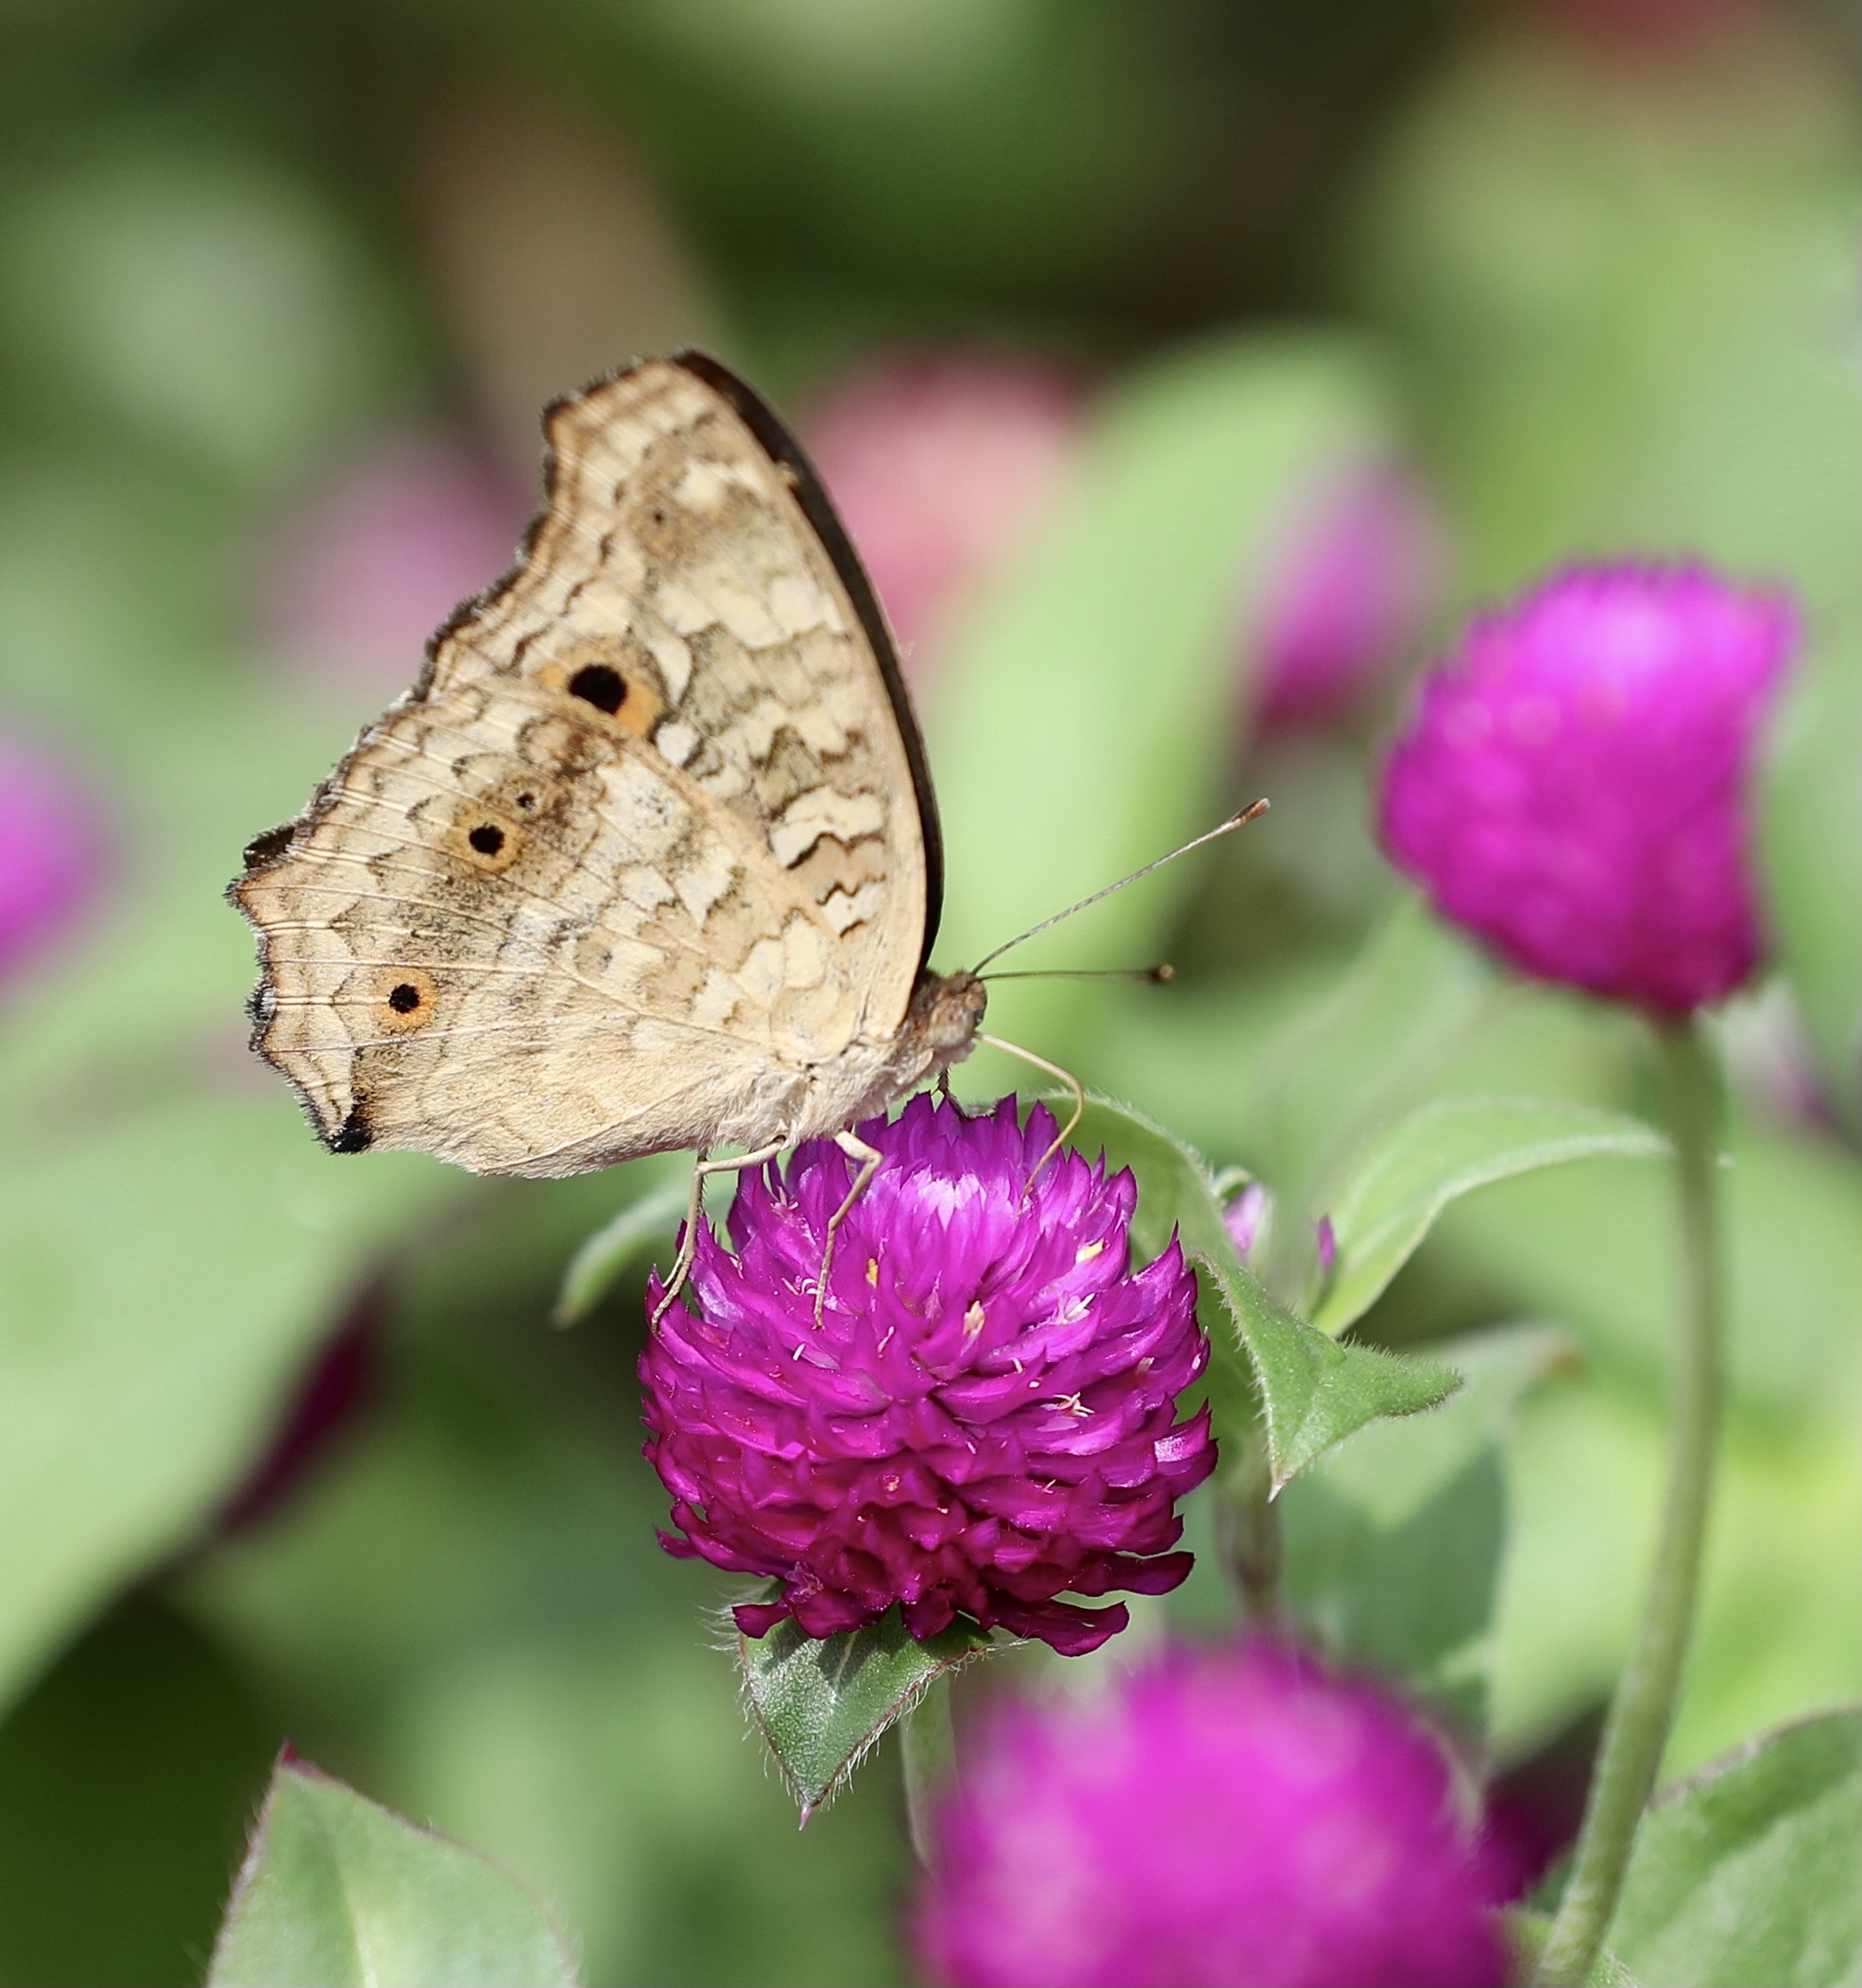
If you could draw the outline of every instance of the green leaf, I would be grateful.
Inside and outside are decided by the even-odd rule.
[[[1209,826],[1220,816],[1245,691],[1234,636],[1289,505],[1315,474],[1393,444],[1392,399],[1368,347],[1329,335],[1222,337],[1172,353],[1123,376],[1097,403],[1070,502],[1043,546],[976,615],[962,643],[943,660],[928,717],[946,840],[948,883],[940,957],[965,963]],[[1197,882],[1194,860],[1107,900],[1016,962],[1153,960]],[[991,990],[992,1032],[1091,1070],[1108,991],[1073,981],[1004,983]],[[962,1070],[965,1090],[981,1094],[1010,1086],[1007,1062],[985,1049]]]
[[[669,1237],[689,1207],[690,1179],[683,1166],[678,1177],[648,1187],[578,1247],[565,1272],[553,1316],[558,1326],[573,1325],[587,1316],[617,1278],[656,1241]]]
[[[1517,1175],[1589,1158],[1660,1158],[1669,1150],[1665,1139],[1638,1119],[1557,1101],[1501,1097],[1441,1100],[1422,1106],[1373,1138],[1356,1154],[1334,1188],[1328,1210],[1339,1256],[1312,1316],[1317,1328],[1335,1335],[1367,1311],[1451,1202],[1483,1186]]]
[[[1745,45],[1738,86],[1690,97],[1651,72],[1601,91],[1586,51],[1518,32],[1491,35],[1415,97],[1366,188],[1355,263],[1373,319],[1401,343],[1430,457],[1456,507],[1458,568],[1477,595],[1510,588],[1580,547],[1637,547],[1644,554],[1709,558],[1736,574],[1784,578],[1814,608],[1853,599],[1862,489],[1854,474],[1858,409],[1853,371],[1832,365],[1814,327],[1820,301],[1846,279],[1853,224],[1853,108],[1847,91],[1790,47]]]
[[[381,1252],[409,1223],[457,1193],[457,1175],[412,1154],[334,1160],[309,1135],[285,1097],[166,1098],[45,1146],[0,1168],[0,1693],[16,1687],[98,1600],[199,1530],[266,1444],[282,1400]]]
[[[1434,1348],[1465,1377],[1462,1390],[1428,1416],[1376,1422],[1289,1485],[1280,1502],[1290,1598],[1297,1616],[1342,1661],[1403,1678],[1413,1691],[1446,1706],[1477,1732],[1484,1728],[1492,1647],[1490,1634],[1508,1529],[1503,1450],[1521,1397],[1572,1354],[1567,1335],[1546,1327],[1516,1326],[1475,1335]]]
[[[1551,1928],[1550,1916],[1526,1908],[1511,1908],[1502,1916],[1513,1955],[1512,1980],[1521,1983],[1531,1982]],[[1588,1975],[1585,1988],[1641,1988],[1641,1985],[1608,1947],[1600,1951]]]
[[[1816,641],[1790,687],[1769,741],[1761,776],[1759,853],[1764,866],[1768,919],[1776,935],[1780,961],[1797,1000],[1825,1085],[1853,1135],[1862,1131],[1862,1097],[1858,1091],[1858,1051],[1862,1048],[1862,928],[1853,912],[1862,892],[1862,783],[1852,745],[1862,721],[1862,632],[1853,621]]]
[[[577,1971],[540,1902],[489,1860],[465,1846],[412,1825],[303,1762],[286,1759],[276,1772],[211,1958],[208,1988],[573,1988]]]
[[[1453,1372],[1421,1361],[1327,1338],[1272,1299],[1239,1255],[1228,1232],[1207,1167],[1193,1149],[1127,1105],[1093,1097],[1073,1140],[1084,1150],[1103,1147],[1111,1168],[1131,1166],[1140,1184],[1140,1203],[1133,1238],[1140,1254],[1157,1254],[1173,1229],[1220,1300],[1234,1336],[1212,1330],[1211,1393],[1221,1436],[1233,1443],[1253,1439],[1255,1398],[1265,1428],[1272,1483],[1277,1490],[1333,1446],[1378,1416],[1410,1415],[1443,1401],[1459,1384]]]
[[[865,1754],[892,1723],[911,1710],[936,1679],[968,1664],[992,1647],[989,1638],[957,1625],[922,1642],[909,1635],[897,1607],[874,1625],[825,1639],[809,1638],[790,1617],[759,1638],[738,1635],[739,1660],[747,1702],[802,1810],[803,1822],[840,1790]]]
[[[1684,1982],[1691,1988],[1845,1988],[1862,1978],[1862,1891],[1856,1880],[1862,1858],[1862,1710],[1846,1709],[1762,1736],[1661,1796],[1640,1825],[1610,1944],[1640,1977],[1658,1983]]]

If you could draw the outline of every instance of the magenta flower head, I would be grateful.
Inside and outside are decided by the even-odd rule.
[[[1269,556],[1247,642],[1254,652],[1261,721],[1270,726],[1325,725],[1347,716],[1417,642],[1440,593],[1445,559],[1442,528],[1427,493],[1409,474],[1390,461],[1372,460],[1343,465],[1309,488],[1290,509]]]
[[[0,979],[9,977],[71,933],[92,906],[104,881],[109,841],[95,798],[67,768],[17,735],[0,735]]]
[[[1481,1850],[1456,1820],[1449,1766],[1436,1742],[1381,1688],[1335,1679],[1297,1654],[1258,1644],[1229,1651],[1170,1651],[1086,1702],[1006,1704],[963,1749],[961,1779],[934,1814],[935,1858],[916,1916],[917,1948],[929,1972],[949,1988],[1500,1988],[1506,1954],[1486,1910],[1495,1899]]]
[[[839,1230],[819,1327],[815,1296],[829,1222],[850,1190],[851,1164],[831,1141],[803,1143],[782,1176],[774,1166],[743,1178],[729,1220],[734,1254],[700,1227],[690,1291],[659,1323],[640,1362],[650,1458],[670,1492],[683,1539],[660,1535],[668,1552],[782,1582],[780,1599],[734,1610],[743,1632],[759,1636],[787,1616],[816,1638],[869,1624],[899,1604],[910,1634],[927,1638],[963,1616],[1080,1654],[1126,1625],[1123,1604],[1090,1610],[1056,1597],[1173,1589],[1190,1571],[1174,1504],[1209,1473],[1216,1460],[1207,1408],[1179,1424],[1176,1397],[1203,1372],[1209,1349],[1195,1316],[1195,1279],[1176,1242],[1135,1273],[1128,1262],[1135,1183],[1065,1149],[1040,1166],[1056,1132],[1052,1115],[1037,1106],[1021,1128],[1014,1098],[975,1118],[919,1095],[893,1123],[877,1118],[859,1128],[884,1160]]]
[[[1453,660],[1427,679],[1416,714],[1384,768],[1381,830],[1385,852],[1423,885],[1443,914],[1482,935],[1523,971],[1673,1015],[1722,998],[1748,978],[1762,957],[1763,940],[1750,865],[1746,800],[1762,716],[1798,641],[1796,616],[1778,594],[1739,589],[1698,566],[1666,569],[1625,565],[1574,569],[1544,584],[1509,610],[1475,620]]]

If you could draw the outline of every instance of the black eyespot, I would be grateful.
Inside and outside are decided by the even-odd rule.
[[[388,1005],[396,1013],[404,1015],[411,1013],[420,1006],[422,998],[419,990],[412,984],[402,983],[395,986],[387,996]]]
[[[503,829],[491,823],[480,823],[469,832],[467,841],[472,848],[488,857],[496,857],[503,847],[506,838]]]
[[[515,797],[515,804],[520,810],[528,810],[534,809],[536,803],[534,795],[528,791],[518,794]]]
[[[607,665],[591,664],[578,669],[567,685],[571,694],[611,715],[618,710],[627,694],[626,684],[618,672]]]

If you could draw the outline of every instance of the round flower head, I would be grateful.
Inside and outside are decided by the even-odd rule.
[[[1456,657],[1428,678],[1414,721],[1389,758],[1383,791],[1382,839],[1390,857],[1421,882],[1446,915],[1481,935],[1525,971],[1675,1015],[1725,997],[1748,978],[1762,955],[1762,938],[1747,857],[1746,792],[1764,708],[1796,646],[1796,622],[1788,602],[1771,592],[1740,591],[1698,566],[1668,570],[1622,566],[1571,570],[1544,585],[1508,610],[1474,621]]]
[[[700,1225],[689,1291],[660,1321],[640,1361],[650,1458],[671,1493],[682,1539],[660,1535],[667,1551],[781,1581],[781,1599],[735,1610],[739,1627],[755,1636],[791,1615],[808,1635],[823,1637],[873,1622],[898,1603],[912,1635],[934,1635],[960,1614],[1079,1654],[1126,1625],[1123,1604],[1090,1610],[1056,1597],[1171,1590],[1190,1571],[1174,1502],[1208,1476],[1216,1459],[1206,1409],[1179,1425],[1175,1399],[1203,1371],[1209,1347],[1195,1317],[1195,1280],[1176,1243],[1140,1272],[1128,1267],[1134,1182],[1064,1149],[1034,1172],[1055,1136],[1053,1116],[1038,1106],[1019,1127],[1014,1097],[977,1118],[920,1094],[892,1124],[877,1118],[859,1128],[883,1160],[838,1230],[819,1326],[815,1296],[830,1221],[849,1193],[851,1163],[831,1141],[805,1142],[783,1176],[772,1166],[742,1179],[729,1219],[734,1255]]]
[[[93,798],[63,766],[18,738],[0,735],[0,979],[7,977],[69,933],[93,903],[102,885],[106,862],[106,838]]]
[[[1226,1652],[1170,1652],[1085,1702],[1006,1705],[964,1747],[962,1779],[934,1813],[935,1858],[915,1920],[919,1953],[934,1978],[959,1988],[1500,1988],[1506,1956],[1485,1910],[1494,1897],[1480,1851],[1456,1823],[1448,1766],[1436,1743],[1381,1689],[1334,1679],[1294,1654],[1259,1645]]]

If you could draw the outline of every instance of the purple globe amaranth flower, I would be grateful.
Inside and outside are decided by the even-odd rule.
[[[1008,1703],[963,1749],[961,1779],[934,1813],[934,1859],[915,1916],[916,1946],[929,1972],[950,1988],[1498,1988],[1506,1973],[1505,1947],[1488,1914],[1496,1892],[1482,1847],[1457,1822],[1449,1766],[1436,1741],[1381,1687],[1335,1679],[1296,1653],[1259,1643],[1227,1651],[1169,1651],[1085,1702]]]
[[[876,1118],[859,1130],[884,1159],[839,1229],[819,1326],[815,1296],[829,1223],[852,1185],[851,1163],[831,1141],[804,1142],[782,1177],[773,1166],[742,1178],[729,1220],[734,1255],[701,1225],[690,1285],[699,1310],[675,1304],[660,1321],[640,1361],[650,1459],[670,1491],[683,1539],[660,1535],[667,1551],[781,1581],[781,1600],[737,1608],[739,1627],[757,1636],[788,1616],[817,1638],[870,1623],[899,1604],[910,1634],[926,1638],[965,1616],[1080,1654],[1126,1625],[1123,1604],[1089,1610],[1057,1597],[1172,1590],[1190,1571],[1174,1504],[1210,1473],[1216,1458],[1206,1408],[1179,1424],[1176,1397],[1203,1372],[1209,1349],[1195,1316],[1196,1283],[1177,1243],[1135,1273],[1128,1262],[1135,1183],[1064,1148],[1041,1166],[1056,1133],[1052,1114],[1037,1106],[1020,1127],[1014,1097],[976,1118],[919,1095],[892,1123]]]
[[[1261,721],[1267,726],[1325,725],[1348,716],[1418,640],[1440,595],[1446,560],[1442,526],[1425,491],[1411,475],[1393,462],[1371,459],[1341,465],[1309,487],[1290,508],[1269,554],[1246,641],[1254,653]]]
[[[1571,570],[1540,585],[1509,610],[1475,619],[1452,660],[1427,678],[1415,716],[1384,768],[1381,829],[1385,851],[1427,889],[1443,914],[1482,935],[1526,972],[1676,1015],[1727,996],[1749,977],[1763,954],[1763,941],[1748,856],[1747,791],[1762,715],[1798,642],[1796,616],[1780,594],[1738,588],[1703,568],[1616,565]]]
[[[19,736],[0,733],[0,979],[9,976],[72,931],[97,899],[107,868],[108,839],[95,798],[66,767]]]

